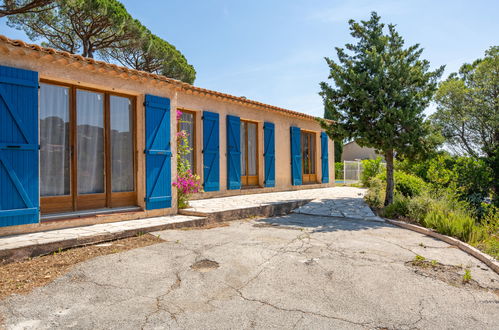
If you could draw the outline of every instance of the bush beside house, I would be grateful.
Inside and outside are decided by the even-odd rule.
[[[455,237],[476,247],[499,259],[499,208],[488,201],[493,200],[491,174],[487,172],[486,168],[482,168],[482,163],[466,157],[455,157],[445,154],[441,154],[425,162],[411,163],[404,161],[396,164],[395,176],[395,191],[393,203],[384,208],[385,185],[386,175],[376,170],[377,166],[376,160],[370,160],[364,161],[364,166],[370,170],[364,172],[363,181],[367,182],[368,192],[365,198],[367,203],[385,217],[415,223],[435,230],[440,233]]]

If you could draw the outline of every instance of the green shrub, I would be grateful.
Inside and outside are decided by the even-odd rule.
[[[407,209],[407,217],[421,224],[429,211],[434,200],[429,194],[422,194],[421,196],[417,196],[408,199]]]
[[[420,178],[416,176],[399,171],[395,171],[394,175],[395,185],[395,190],[401,193],[407,197],[412,197],[421,195],[424,190],[426,186],[425,182]]]
[[[408,215],[409,208],[408,206],[410,201],[411,200],[406,197],[398,193],[394,194],[394,199],[392,203],[384,208],[383,211],[383,216],[394,219],[399,217],[404,216],[404,217]]]
[[[414,175],[399,171],[394,171],[394,180],[395,190],[401,193],[407,197],[412,197],[421,195],[427,188],[427,184],[420,178]],[[386,182],[386,173],[381,173],[376,177],[385,182]]]
[[[420,177],[438,187],[448,187],[455,179],[455,172],[453,171],[453,167],[455,163],[455,159],[447,154],[443,154],[435,157],[426,162],[426,173],[418,173]]]
[[[492,205],[489,205],[484,216],[481,220],[481,225],[476,228],[476,234],[473,238],[473,242],[469,242],[474,245],[481,250],[499,260],[499,208]]]
[[[453,170],[456,176],[454,182],[455,190],[460,199],[467,201],[476,211],[477,218],[482,218],[485,211],[482,204],[484,198],[490,196],[493,179],[493,174],[491,170],[483,160],[477,160],[467,157],[458,157],[454,166]]]
[[[458,209],[457,210],[450,208],[444,203],[435,203],[422,222],[426,227],[434,229],[441,234],[453,236],[465,242],[471,241],[474,239],[475,223],[474,219],[468,214]]]
[[[344,173],[343,175],[344,167],[344,166],[342,162],[336,162],[335,165],[335,180],[343,180],[344,178]]]
[[[361,176],[361,181],[364,187],[369,187],[370,179],[375,177],[383,172],[384,168],[382,164],[382,157],[378,157],[374,160],[362,160],[362,168],[363,168]]]
[[[367,204],[374,208],[378,209],[383,207],[384,203],[385,193],[385,183],[378,178],[374,177],[369,180],[369,188],[367,193],[364,198]]]

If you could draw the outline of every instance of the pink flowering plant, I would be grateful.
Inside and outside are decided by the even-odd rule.
[[[186,208],[189,206],[188,201],[191,195],[195,193],[202,192],[202,187],[199,176],[192,173],[191,165],[185,155],[187,155],[193,150],[189,145],[188,134],[185,130],[181,130],[176,134],[177,146],[177,176],[176,180],[172,185],[177,188],[177,192],[178,208]],[[177,121],[181,122],[182,111],[177,111]]]

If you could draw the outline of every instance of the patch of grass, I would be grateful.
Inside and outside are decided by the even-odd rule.
[[[381,209],[384,203],[385,189],[385,185],[383,181],[377,178],[373,178],[369,180],[369,189],[367,193],[364,198],[367,204],[372,207],[376,209]]]
[[[421,266],[425,265],[426,258],[420,255],[416,255],[411,263],[416,266]]]
[[[398,193],[394,194],[394,199],[393,203],[384,208],[382,212],[383,216],[389,218],[397,218],[408,215],[408,209],[409,199]]]
[[[471,205],[458,199],[455,194],[447,190],[424,191],[420,196],[406,197],[396,192],[394,196],[394,203],[384,208],[384,182],[378,178],[372,178],[368,192],[365,197],[365,201],[383,217],[401,220],[410,223],[414,223],[433,229],[442,234],[452,236],[472,245],[499,260],[499,209],[489,205],[485,216],[479,221]]]
[[[467,283],[472,280],[471,272],[470,269],[465,269],[465,272],[463,276],[463,283]]]
[[[155,244],[164,241],[152,235],[147,234],[113,241],[111,245],[107,246],[92,245],[64,250],[60,249],[52,254],[28,259],[24,261],[6,264],[0,266],[0,299],[4,298],[12,294],[25,294],[30,292],[34,288],[46,285],[55,279],[70,271],[73,266],[79,263],[98,256],[112,254]]]
[[[475,224],[475,220],[467,214],[458,210],[450,210],[446,208],[435,208],[428,213],[423,221],[423,223],[426,227],[434,229],[438,232],[447,235],[456,237],[463,241],[468,242],[473,238]]]
[[[179,229],[185,231],[195,230],[199,230],[212,229],[221,227],[225,227],[229,226],[229,223],[225,222],[212,222],[214,223],[209,223],[202,226],[184,227]]]

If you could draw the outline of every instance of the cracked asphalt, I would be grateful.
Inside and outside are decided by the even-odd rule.
[[[378,328],[401,329],[499,329],[499,276],[480,262],[461,251],[433,238],[382,223],[293,214],[288,216],[231,222],[229,226],[200,230],[169,230],[156,233],[166,242],[117,254],[98,257],[75,266],[71,272],[44,287],[36,289],[28,295],[17,295],[0,302],[0,314],[6,327],[12,329],[38,329],[61,328],[90,329],[247,329],[251,328],[314,329],[371,329]],[[416,271],[409,263],[417,254],[446,265],[470,268],[475,285],[457,286]]]

